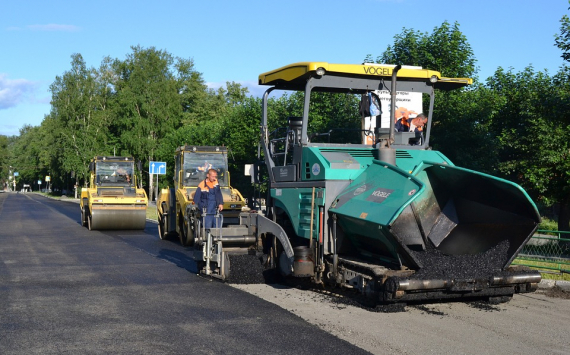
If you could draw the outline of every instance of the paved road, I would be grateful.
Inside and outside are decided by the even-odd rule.
[[[348,304],[342,299],[305,290],[277,285],[228,285],[198,277],[189,250],[178,243],[158,240],[155,224],[149,223],[143,232],[91,232],[79,226],[79,209],[77,204],[49,200],[36,195],[0,194],[0,354],[65,353],[201,354],[238,353],[356,354],[366,351],[376,354],[570,354],[570,299],[550,297],[542,293],[515,295],[512,301],[499,305],[461,302],[407,306],[404,313],[377,313]]]
[[[265,300],[222,283],[198,277],[189,250],[175,243],[158,240],[155,224],[149,223],[144,231],[122,231],[109,232],[89,231],[79,225],[79,208],[77,204],[52,200],[33,194],[0,193],[0,354],[308,354],[361,354],[365,351],[303,320],[299,317]]]

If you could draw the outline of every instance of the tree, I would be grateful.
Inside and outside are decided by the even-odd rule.
[[[19,175],[16,179],[18,188],[21,188],[25,184],[33,185],[40,176],[39,175],[40,164],[39,163],[39,153],[44,143],[39,140],[39,135],[40,127],[34,127],[30,125],[24,125],[19,131],[19,136],[15,139],[9,147],[10,153],[10,165],[14,167],[13,171],[17,171]]]
[[[149,162],[154,160],[159,141],[180,126],[183,113],[183,106],[192,104],[191,83],[196,79],[192,62],[179,60],[175,67],[173,57],[165,51],[158,50],[153,47],[146,49],[137,46],[131,47],[134,52],[128,55],[125,61],[115,60],[112,65],[117,78],[114,84],[116,92],[115,108],[117,133],[120,139],[121,155],[129,155],[148,166]],[[150,179],[149,196],[152,201],[154,193]],[[175,69],[183,70],[178,77],[173,73]],[[182,102],[182,98],[187,100]]]
[[[170,133],[160,141],[160,144],[156,151],[156,155],[159,160],[166,162],[167,167],[174,167],[174,155],[177,148],[184,145],[211,146],[223,145],[221,135],[225,128],[222,120],[210,121],[194,125],[186,125]],[[165,177],[160,184],[161,187],[172,186],[174,169],[168,169]]]
[[[499,143],[496,152],[498,159],[497,167],[500,175],[521,184],[534,198],[548,206],[558,203],[560,207],[558,230],[569,230],[570,214],[570,110],[570,83],[568,72],[562,71],[552,77],[546,72],[535,72],[532,67],[528,67],[520,73],[506,72],[500,67],[487,83],[485,88],[503,99],[495,104],[491,119],[493,123],[492,131],[496,132]]]
[[[225,145],[232,148],[234,143],[232,140],[225,140],[224,135],[233,130],[232,126],[227,124],[232,122],[233,111],[239,109],[248,99],[247,95],[248,89],[235,82],[226,82],[226,88],[215,90],[197,86],[193,94],[192,105],[185,105],[185,114],[190,112],[191,119],[185,120],[180,128],[171,132],[161,140],[155,155],[162,161],[166,162],[168,167],[174,165],[174,153],[177,148],[183,145],[197,145],[214,146]],[[171,169],[161,184],[163,187],[169,184],[173,178]],[[200,88],[204,89],[200,92]]]
[[[109,136],[109,129],[112,119],[108,105],[110,94],[111,76],[108,72],[108,67],[103,66],[100,72],[92,68],[88,68],[80,54],[72,55],[71,69],[55,79],[50,88],[52,95],[50,115],[46,117],[50,138],[51,148],[58,161],[54,168],[54,175],[66,180],[74,173],[77,181],[81,179],[86,180],[88,175],[88,162],[96,155],[102,155],[109,152],[110,148],[108,144]]]
[[[129,54],[125,61],[115,60],[113,66],[117,78],[115,82],[116,98],[116,122],[120,136],[121,148],[129,154],[134,156],[136,160],[147,161],[153,160],[158,140],[179,126],[182,114],[176,81],[172,72],[173,58],[169,53],[152,48],[144,49],[139,46],[132,47],[133,53]]]
[[[487,92],[479,92],[476,83],[475,88],[443,92],[437,91],[433,114],[431,143],[435,149],[440,150],[458,165],[490,171],[493,169],[491,164],[480,157],[486,155],[481,143],[485,141],[485,145],[494,146],[493,135],[489,130],[488,112],[492,106],[480,105],[481,101],[489,103],[496,99]],[[435,28],[431,34],[404,28],[402,33],[394,36],[394,44],[389,46],[376,60],[377,63],[397,64],[419,66],[424,68],[439,71],[444,77],[459,77],[476,78],[477,73],[476,60],[471,46],[461,31],[457,22],[452,25],[445,21],[441,26]],[[364,61],[369,61],[373,58],[369,54]],[[428,108],[428,103],[424,102],[424,110]]]
[[[221,142],[229,148],[231,152],[228,161],[230,169],[235,174],[231,176],[231,183],[235,187],[246,197],[251,196],[253,191],[249,176],[245,176],[244,168],[246,164],[252,164],[256,162],[257,158],[257,149],[260,137],[261,111],[261,99],[253,97],[242,98],[241,104],[234,107],[224,122],[224,129],[220,138]]]
[[[194,69],[194,62],[190,59],[184,59],[178,58],[174,66],[177,72],[176,83],[177,81],[177,91],[179,95],[182,112],[181,124],[186,125],[193,125],[199,122],[203,119],[201,112],[204,101],[207,100],[208,91],[201,74]]]
[[[561,25],[560,30],[560,34],[555,36],[555,44],[558,48],[562,50],[562,54],[561,57],[566,61],[570,61],[570,19],[568,15],[564,15],[560,21]],[[570,0],[569,3],[570,5]],[[570,6],[569,9],[570,11]]]
[[[6,186],[7,181],[8,182],[9,169],[10,163],[9,165],[8,146],[9,138],[4,135],[0,135],[0,190],[3,190]]]
[[[439,71],[443,76],[452,77],[475,77],[477,73],[476,62],[473,51],[465,36],[459,29],[460,25],[456,22],[451,26],[446,20],[440,27],[436,27],[431,34],[404,28],[402,34],[394,36],[394,44],[388,47],[384,53],[377,58],[376,62],[380,63],[410,65],[420,66],[424,68]],[[369,60],[371,56],[366,57]]]

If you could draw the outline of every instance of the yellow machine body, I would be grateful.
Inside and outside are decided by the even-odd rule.
[[[91,173],[89,187],[82,189],[80,203],[82,224],[92,230],[114,230],[125,229],[136,230],[145,228],[146,220],[146,211],[148,204],[148,199],[145,190],[137,187],[134,171],[134,159],[130,157],[113,157],[97,156],[90,162],[90,169]]]
[[[224,203],[224,207],[222,212],[224,225],[239,224],[239,215],[246,203],[241,193],[230,185],[230,174],[228,170],[227,153],[227,147],[199,146],[184,145],[176,149],[175,155],[174,188],[161,189],[157,202],[157,210],[159,225],[159,233],[162,239],[173,233],[177,233],[183,245],[193,245],[195,224],[189,214],[195,205],[193,199],[199,183],[205,180],[208,169],[215,169],[218,174],[218,182],[220,186]]]

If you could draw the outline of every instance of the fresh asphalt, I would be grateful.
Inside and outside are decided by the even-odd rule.
[[[192,250],[181,246],[177,241],[163,241],[158,238],[156,224],[148,223],[143,231],[91,231],[80,225],[80,212],[78,204],[49,199],[35,194],[0,193],[0,354],[328,354],[362,354],[366,352],[306,322],[299,317],[271,303],[217,281],[213,281],[196,275],[196,266],[191,257]]]

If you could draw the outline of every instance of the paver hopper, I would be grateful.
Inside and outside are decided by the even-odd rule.
[[[337,197],[329,211],[337,220],[342,235],[356,249],[351,254],[370,262],[381,260],[382,264],[401,273],[386,273],[383,282],[382,297],[386,299],[398,298],[407,299],[432,297],[443,298],[447,295],[457,297],[464,293],[470,295],[500,296],[512,294],[512,286],[534,288],[541,276],[536,272],[509,269],[509,265],[537,228],[540,218],[534,205],[525,192],[516,184],[485,174],[444,164],[422,163],[410,174],[398,168],[376,160],[364,172]],[[503,287],[508,282],[510,287]]]

